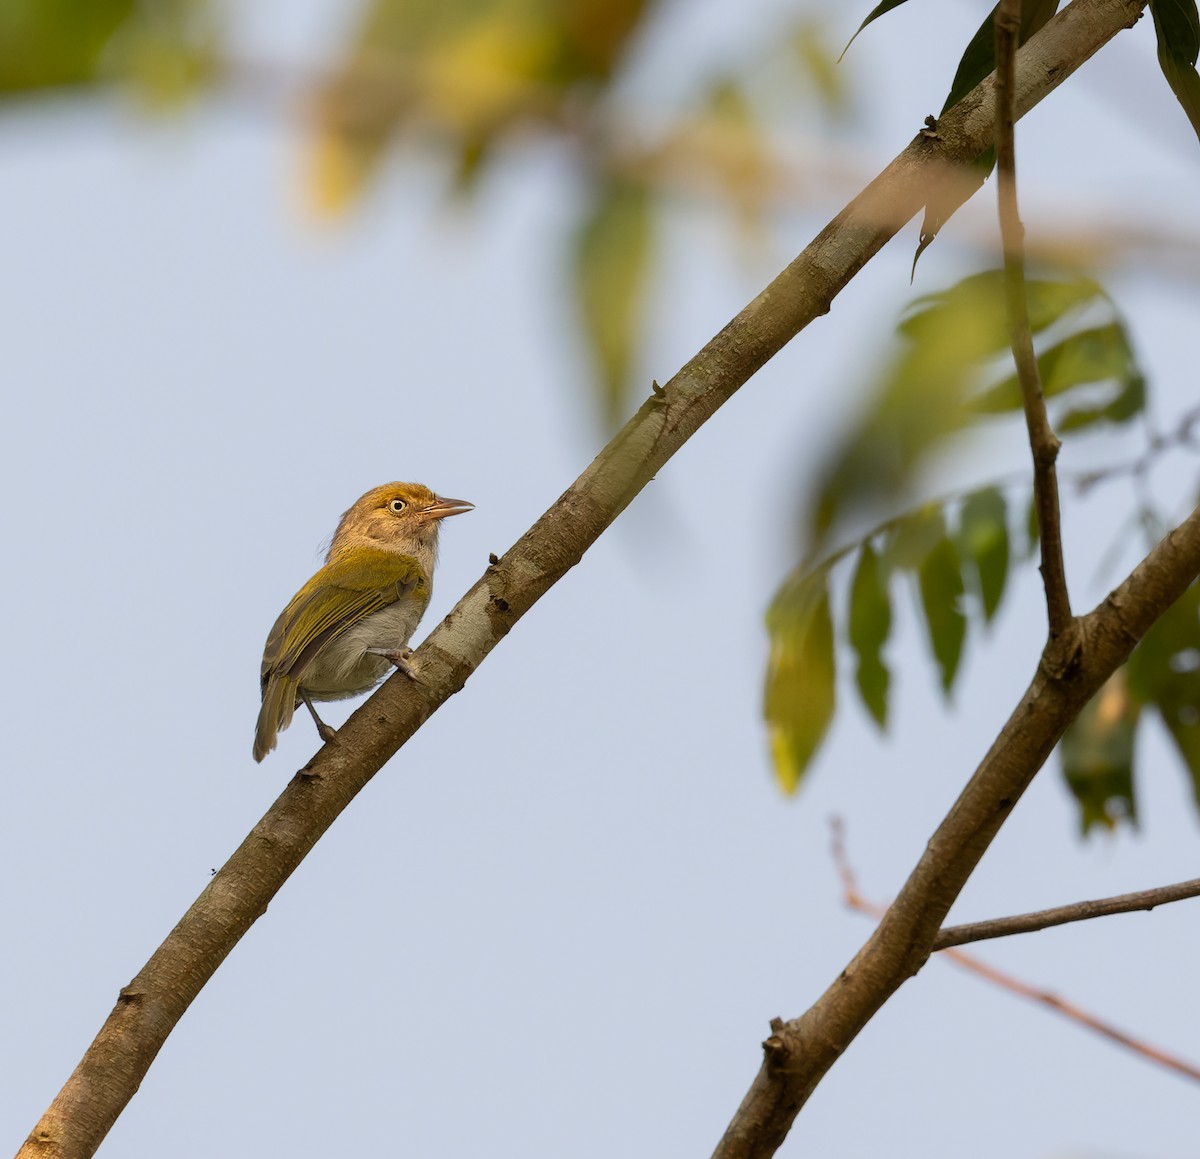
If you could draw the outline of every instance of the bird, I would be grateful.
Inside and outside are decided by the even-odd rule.
[[[392,665],[413,677],[408,642],[429,602],[441,519],[473,510],[470,502],[441,497],[422,484],[395,482],[376,487],[359,498],[340,518],[323,565],[287,604],[268,635],[261,664],[261,701],[252,754],[258,763],[275,747],[278,734],[290,725],[294,711],[302,702],[310,711],[321,739],[328,743],[337,733],[319,718],[313,702],[346,698],[366,692],[379,683]]]

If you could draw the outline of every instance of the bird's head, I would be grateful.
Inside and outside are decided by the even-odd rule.
[[[432,560],[436,553],[438,528],[442,519],[474,509],[472,503],[456,499],[442,498],[426,487],[416,483],[394,482],[377,487],[366,493],[343,515],[332,540],[327,561],[346,548],[372,547]]]

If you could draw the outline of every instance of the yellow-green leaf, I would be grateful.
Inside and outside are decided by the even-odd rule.
[[[856,682],[863,702],[881,729],[886,725],[890,673],[881,656],[881,650],[890,633],[892,618],[887,582],[877,555],[869,540],[863,543],[851,585],[848,624],[849,639],[857,657]]]
[[[1138,707],[1128,693],[1125,670],[1115,672],[1064,733],[1060,746],[1060,757],[1065,780],[1079,807],[1081,831],[1085,837],[1094,826],[1111,831],[1121,822],[1136,823],[1133,764],[1135,732],[1138,720]]]
[[[918,569],[919,588],[932,651],[940,669],[942,689],[947,693],[951,690],[960,662],[966,631],[966,620],[960,606],[964,590],[960,558],[953,541],[944,534],[934,546]]]
[[[1125,328],[1119,320],[1077,331],[1043,351],[1037,359],[1043,396],[1048,398],[1060,395],[1078,386],[1114,381],[1121,386],[1116,398],[1123,398],[1130,388],[1136,393],[1112,416],[1117,422],[1136,414],[1138,397],[1144,402],[1144,388],[1141,395],[1136,394],[1141,378]],[[983,392],[975,404],[982,413],[997,413],[1022,410],[1022,399],[1018,381],[1014,373]],[[1106,413],[1108,408],[1098,408]]]
[[[795,793],[827,731],[835,710],[835,665],[833,631],[827,589],[827,576],[824,569],[799,580],[787,581],[775,598],[766,616],[771,646],[766,682],[764,711],[775,772],[784,792]]]
[[[1150,630],[1131,656],[1128,666],[1130,693],[1140,704],[1153,707],[1159,714],[1188,770],[1196,802],[1200,807],[1200,588],[1194,583]]]
[[[597,366],[604,415],[613,426],[623,420],[635,356],[641,340],[653,229],[652,198],[644,186],[630,182],[613,182],[601,188],[578,231],[575,244],[575,289],[585,329]]]
[[[998,488],[989,487],[974,492],[967,496],[961,509],[958,541],[963,557],[970,562],[979,593],[985,620],[991,622],[1002,600],[1009,569],[1009,542],[1006,501]]]

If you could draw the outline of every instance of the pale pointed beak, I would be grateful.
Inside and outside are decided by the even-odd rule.
[[[425,508],[424,514],[426,518],[436,520],[470,511],[474,508],[474,504],[460,499],[444,498],[439,496],[432,504]]]

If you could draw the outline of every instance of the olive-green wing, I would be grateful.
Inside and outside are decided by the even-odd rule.
[[[268,637],[264,651],[261,674],[263,691],[273,675],[286,676],[298,683],[321,648],[364,618],[394,603],[401,595],[426,582],[419,564],[413,558],[371,548],[364,548],[345,553],[324,566],[295,596],[278,618]]]

